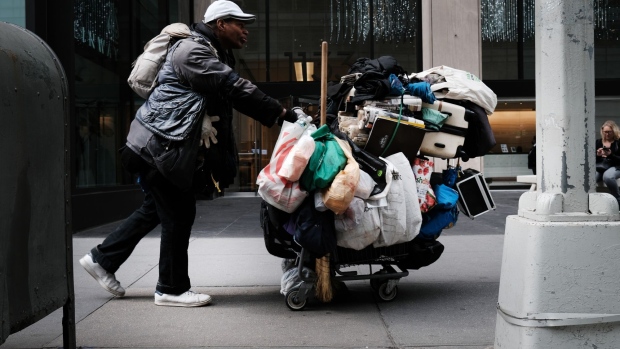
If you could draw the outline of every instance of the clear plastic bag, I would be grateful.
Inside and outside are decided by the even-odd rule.
[[[302,282],[301,278],[299,275],[299,270],[293,259],[284,259],[282,263],[283,274],[281,280],[281,287],[280,294],[285,295],[292,289],[300,286]],[[315,272],[310,269],[306,267],[302,267],[302,273],[304,274],[304,278],[308,279],[310,278],[314,279],[316,276]]]

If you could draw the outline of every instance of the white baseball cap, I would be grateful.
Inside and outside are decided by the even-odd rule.
[[[256,15],[244,13],[238,5],[231,1],[225,0],[218,0],[209,5],[205,13],[203,22],[206,23],[219,19],[226,19],[231,18],[239,20],[248,23],[252,23],[256,20]]]

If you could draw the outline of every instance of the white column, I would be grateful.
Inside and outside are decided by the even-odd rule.
[[[507,220],[500,283],[495,339],[495,348],[542,348],[546,349],[587,347],[594,348],[620,348],[620,219],[617,202],[610,194],[594,193],[594,69],[593,2],[584,0],[536,0],[536,77],[538,172],[537,191],[523,194],[519,202],[518,216],[509,216]]]
[[[564,212],[588,212],[588,194],[594,187],[594,112],[595,108],[594,91],[594,40],[593,5],[591,1],[556,1],[536,1],[536,99],[537,121],[537,162],[541,169],[537,184],[543,193],[555,193],[564,195]]]

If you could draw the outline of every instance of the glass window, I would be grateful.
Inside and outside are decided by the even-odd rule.
[[[347,74],[349,68],[358,58],[388,55],[394,56],[404,69],[412,72],[417,69],[416,46],[419,0],[321,0],[313,2],[298,0],[272,0],[264,2],[247,2],[243,10],[257,15],[257,21],[248,27],[250,32],[248,44],[244,49],[235,52],[238,62],[238,69],[243,77],[258,82],[287,82],[320,81],[321,45],[323,41],[328,41],[328,81],[339,81],[340,77]],[[370,15],[371,7],[374,15]],[[371,34],[371,24],[374,29]]]
[[[74,36],[76,48],[75,67],[75,98],[76,108],[75,112],[77,132],[75,157],[76,163],[76,187],[81,188],[115,185],[120,183],[117,177],[117,150],[123,135],[120,126],[119,72],[119,45],[120,33],[117,0],[79,0],[75,2]]]
[[[151,0],[144,0],[127,2],[119,0],[76,0],[74,12],[75,70],[75,104],[76,132],[75,175],[77,188],[87,188],[133,184],[133,179],[122,167],[118,150],[125,143],[128,126],[134,115],[135,111],[143,101],[129,89],[126,80],[131,68],[131,64],[142,51],[145,44],[160,32],[163,26],[158,20],[164,18],[171,22],[178,21],[178,11],[169,10],[179,6],[177,1],[160,2]],[[160,3],[167,5],[160,8]]]
[[[248,43],[243,49],[234,51],[237,62],[237,69],[241,76],[257,83],[270,82],[292,87],[290,89],[279,89],[287,95],[271,95],[280,100],[284,107],[299,106],[305,107],[307,115],[316,115],[321,88],[315,83],[321,80],[321,46],[323,41],[328,41],[328,82],[339,82],[341,77],[347,74],[350,67],[357,59],[362,57],[375,58],[386,55],[393,56],[407,72],[418,71],[418,15],[420,8],[420,0],[320,0],[314,1],[288,0],[270,0],[263,1],[246,2],[242,5],[243,11],[257,15],[257,21],[247,27],[250,33]],[[256,191],[255,179],[257,174],[268,162],[279,133],[279,127],[266,128],[249,118],[236,114],[235,130],[241,163],[237,182],[227,190],[232,191]],[[291,97],[293,87],[301,93]]]
[[[0,20],[5,22],[12,23],[25,28],[26,27],[25,12],[25,0],[2,0],[0,3]]]
[[[482,0],[481,4],[482,48],[482,75],[485,80],[504,80],[535,79],[535,53],[534,49],[535,13],[534,0]],[[593,2],[594,8],[595,69],[597,79],[620,78],[620,1],[596,0]],[[524,43],[520,49],[518,42]],[[518,67],[522,64],[520,73]]]

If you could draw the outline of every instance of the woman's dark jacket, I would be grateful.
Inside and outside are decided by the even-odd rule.
[[[219,116],[220,121],[212,123],[217,131],[217,144],[212,144],[202,155],[205,160],[201,171],[218,182],[220,188],[226,188],[234,180],[238,162],[238,154],[233,132],[232,120],[233,108],[257,120],[267,127],[274,125],[283,108],[278,101],[266,95],[249,81],[240,77],[234,70],[235,60],[231,50],[225,51],[209,27],[202,23],[196,23],[191,26],[193,36],[179,41],[172,46],[158,75],[158,84],[147,100],[136,113],[136,122],[132,123],[127,145],[151,164],[154,154],[144,151],[148,141],[144,135],[145,129],[154,134],[163,142],[182,142],[187,149],[193,147],[199,142],[202,119],[205,112],[211,116]],[[198,155],[198,150],[195,155],[191,155],[195,160]],[[194,172],[195,166],[187,171]]]
[[[609,156],[606,157],[611,161],[611,165],[614,166],[620,166],[620,146],[619,141],[616,140],[611,143],[610,148],[611,152]],[[602,139],[597,139],[595,142],[595,149],[603,148],[603,144]],[[604,158],[602,157],[596,156],[596,163],[601,162]]]

